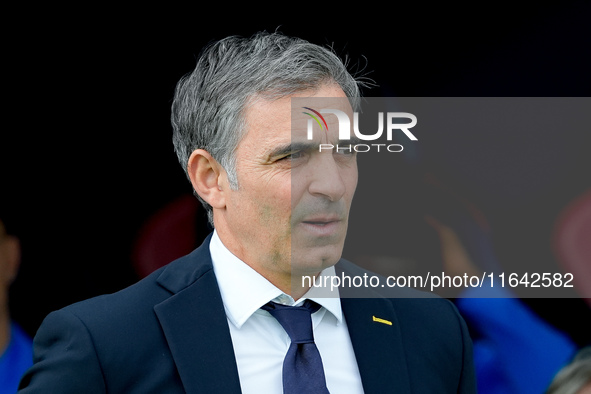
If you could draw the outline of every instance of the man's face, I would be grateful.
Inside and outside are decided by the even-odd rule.
[[[349,210],[357,183],[357,169],[356,156],[348,152],[329,150],[319,151],[319,143],[338,144],[338,129],[336,117],[326,116],[329,131],[315,131],[313,140],[308,141],[305,126],[310,118],[300,112],[295,116],[293,132],[291,102],[290,97],[274,101],[258,100],[245,111],[247,133],[237,147],[236,164],[239,189],[226,192],[226,206],[223,215],[225,234],[220,234],[221,239],[232,252],[273,283],[292,276],[313,275],[336,263],[340,258],[345,240]],[[320,89],[310,92],[303,92],[292,97],[339,97],[339,103],[346,102],[346,97],[340,87],[333,85],[323,85]]]

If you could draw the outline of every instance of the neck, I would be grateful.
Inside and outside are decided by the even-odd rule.
[[[285,293],[288,294],[296,301],[306,294],[310,290],[310,286],[302,286],[305,282],[300,274],[300,276],[292,276],[290,280],[291,281],[289,291]],[[313,279],[319,275],[319,273],[314,275],[310,275]],[[285,292],[282,288],[281,290]]]
[[[321,273],[299,274],[289,274],[279,273],[275,275],[271,272],[262,272],[255,267],[249,265],[257,272],[284,293],[291,296],[296,301],[306,294],[311,289],[309,283],[313,283],[314,279]],[[307,276],[311,278],[311,281],[306,280]],[[303,276],[305,280],[302,280]]]
[[[278,257],[274,260],[265,255],[255,254],[253,250],[244,248],[240,242],[236,242],[232,236],[225,232],[223,226],[218,227],[216,223],[216,232],[219,240],[224,248],[235,256],[243,263],[247,265],[284,293],[289,295],[295,300],[301,298],[311,287],[311,281],[303,281],[301,277],[310,277],[313,279],[318,276],[320,272],[292,272],[291,256],[286,259],[279,256],[290,256],[290,250],[284,253],[278,252],[272,254]]]
[[[296,273],[292,272],[291,256],[291,249],[288,247],[282,247],[267,253],[261,253],[260,248],[245,247],[249,242],[241,242],[236,238],[232,232],[227,229],[224,222],[220,223],[216,222],[216,233],[223,246],[231,253],[284,293],[289,295],[295,300],[301,298],[311,287],[302,287],[302,276],[312,275],[313,278],[319,273]]]

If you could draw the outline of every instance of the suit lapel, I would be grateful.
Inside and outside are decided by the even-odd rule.
[[[368,299],[342,298],[341,302],[359,369],[365,394],[392,392],[403,393],[410,392],[410,386],[403,345],[397,319],[392,307],[385,299]]]
[[[350,293],[345,289],[341,289],[341,303],[360,373],[365,394],[374,394],[388,392],[405,393],[410,392],[410,385],[403,344],[397,315],[391,302],[370,290],[371,294]]]
[[[159,284],[172,292],[172,296],[154,308],[159,320],[186,392],[206,392],[241,393],[240,383],[229,329],[219,289],[212,269],[208,238],[196,251],[167,267],[158,280]]]

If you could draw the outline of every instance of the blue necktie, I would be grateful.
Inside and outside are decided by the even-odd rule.
[[[287,333],[292,341],[284,360],[283,367],[283,382],[284,394],[328,394],[321,357],[314,340],[312,327],[311,314],[319,309],[320,305],[310,300],[306,300],[302,306],[288,306],[272,302],[268,303],[260,308],[269,312],[281,325]]]

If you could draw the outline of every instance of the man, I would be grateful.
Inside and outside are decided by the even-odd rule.
[[[22,393],[241,393],[281,393],[474,392],[474,376],[471,358],[471,344],[465,325],[452,304],[442,299],[387,299],[376,293],[370,298],[316,297],[300,279],[304,276],[325,277],[340,272],[359,276],[365,272],[340,258],[345,238],[349,210],[357,182],[356,155],[345,152],[317,153],[318,143],[335,142],[335,133],[317,133],[311,142],[291,126],[291,100],[300,97],[326,98],[341,103],[359,96],[358,84],[332,52],[304,41],[277,34],[260,33],[248,39],[229,37],[206,48],[192,74],[180,80],[175,96],[172,118],[175,148],[184,169],[216,230],[201,247],[123,291],[76,304],[49,315],[36,335],[35,364],[21,382]],[[313,326],[313,338],[300,341],[291,326]],[[296,309],[301,319],[282,318]]]

